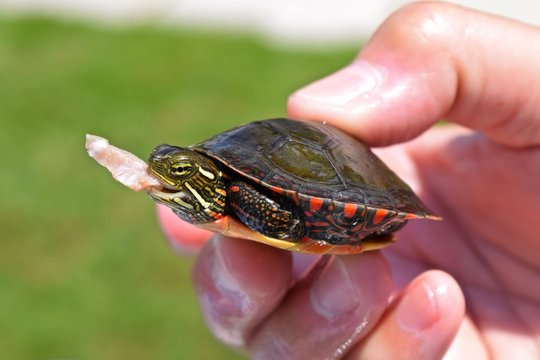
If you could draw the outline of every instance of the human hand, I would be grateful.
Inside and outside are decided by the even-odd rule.
[[[328,266],[301,277],[311,259],[251,242],[216,237],[201,250],[192,275],[209,328],[224,342],[245,350],[255,358],[274,359],[345,358],[480,359],[484,358],[521,359],[540,357],[540,237],[538,233],[540,157],[540,30],[531,26],[442,3],[408,5],[387,19],[352,65],[291,95],[288,109],[292,118],[325,120],[375,146],[414,140],[377,151],[383,160],[411,185],[429,207],[445,218],[443,222],[413,221],[398,233],[398,243],[382,251],[334,258]],[[177,220],[169,211],[159,211],[165,232],[182,245],[193,238],[191,228]],[[456,124],[428,129],[441,117]],[[207,234],[198,232],[199,245]]]

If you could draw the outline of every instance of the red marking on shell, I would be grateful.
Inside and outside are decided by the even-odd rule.
[[[283,192],[284,192],[282,188],[277,187],[273,186],[270,186],[270,189],[275,192],[279,194],[283,194]]]
[[[234,192],[238,192],[240,191],[240,187],[236,185],[234,185],[230,187],[230,190]]]
[[[351,218],[356,214],[357,206],[353,204],[349,203],[346,203],[344,207],[344,214],[346,218]]]
[[[310,205],[309,203],[310,209],[311,211],[316,212],[316,211],[320,210],[323,204],[323,199],[318,197],[312,197],[310,200]]]
[[[378,224],[383,221],[386,216],[387,216],[389,212],[388,210],[378,209],[377,209],[375,214],[373,218],[373,223],[374,225]]]

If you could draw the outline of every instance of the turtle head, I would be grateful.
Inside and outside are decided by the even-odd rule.
[[[172,190],[180,190],[185,188],[191,184],[197,189],[213,182],[219,175],[219,170],[213,162],[207,157],[188,148],[179,147],[163,144],[156,147],[151,154],[149,158],[149,172],[160,180],[165,187]]]
[[[222,198],[225,194],[221,171],[211,159],[190,149],[163,144],[154,149],[149,158],[149,173],[157,178],[165,188],[161,191],[148,192],[152,199],[171,208],[180,217],[184,220],[193,223],[207,222],[215,219],[214,214],[222,214],[224,210],[224,202]]]

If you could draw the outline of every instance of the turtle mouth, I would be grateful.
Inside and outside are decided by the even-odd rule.
[[[176,193],[182,191],[182,189],[177,187],[175,183],[166,179],[166,178],[162,177],[158,172],[152,171],[147,172],[153,177],[160,183],[161,187],[161,189],[155,191],[160,191],[166,193]]]
[[[149,191],[149,193],[156,195],[156,196],[167,197],[180,193],[182,190],[166,188],[164,186],[162,189]]]
[[[169,184],[165,182],[158,178],[158,180],[161,184],[161,188],[149,191],[149,193],[164,197],[168,197],[179,193],[185,190],[181,189],[180,189]]]
[[[167,182],[164,182],[159,179],[158,179],[160,182],[162,186],[162,187],[159,191],[163,192],[164,193],[177,193],[183,191],[183,190],[166,183]]]
[[[154,201],[160,204],[165,205],[169,207],[173,207],[177,204],[174,199],[179,197],[182,190],[163,187],[162,189],[149,191],[147,193],[150,198]]]
[[[160,203],[173,202],[173,198],[183,191],[183,190],[176,187],[171,184],[160,177],[156,176],[156,174],[151,172],[151,175],[158,180],[161,185],[161,188],[148,191],[149,196]]]

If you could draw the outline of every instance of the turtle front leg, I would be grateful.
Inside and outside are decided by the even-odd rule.
[[[237,181],[230,183],[228,187],[228,201],[231,210],[240,221],[250,228],[268,237],[278,239],[284,239],[292,241],[296,241],[304,237],[305,232],[304,223],[301,213],[294,203],[290,199],[284,198],[275,201],[245,182]]]

